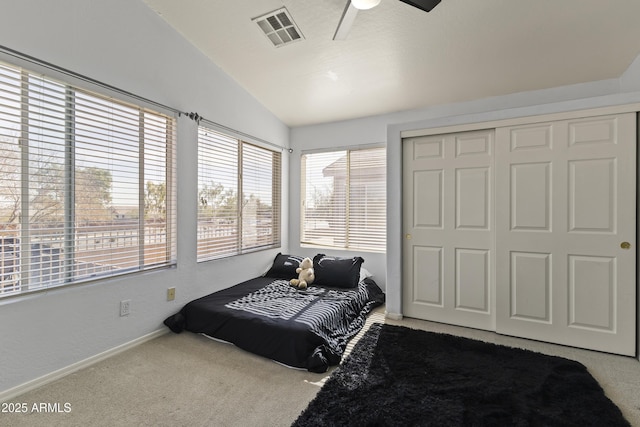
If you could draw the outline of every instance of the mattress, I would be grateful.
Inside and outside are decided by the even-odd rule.
[[[177,313],[163,321],[172,331],[178,333],[184,330],[207,335],[214,338],[230,342],[247,351],[263,356],[292,367],[303,368],[313,372],[325,372],[329,366],[338,364],[349,340],[364,327],[367,314],[374,308],[384,303],[384,293],[371,278],[362,279],[356,288],[334,288],[326,286],[311,286],[303,290],[291,286],[287,280],[264,277],[258,277],[191,301]]]

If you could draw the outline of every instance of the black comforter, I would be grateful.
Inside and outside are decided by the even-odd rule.
[[[330,365],[338,364],[348,342],[364,325],[367,313],[384,302],[384,294],[372,279],[363,279],[356,288],[343,289],[315,286],[302,290],[292,287],[288,281],[264,277],[258,277],[192,301],[185,305],[180,312],[166,319],[164,323],[174,332],[178,333],[184,330],[203,334],[232,343],[243,349],[293,367],[305,368],[313,372],[325,372]]]

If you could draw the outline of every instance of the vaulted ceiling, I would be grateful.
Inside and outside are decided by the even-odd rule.
[[[428,13],[397,0],[383,0],[376,8],[359,11],[345,40],[332,40],[348,0],[143,0],[159,15],[285,123],[294,126],[334,121],[533,90],[619,77],[640,53],[640,0],[444,0]],[[305,39],[275,48],[252,18],[286,7]]]

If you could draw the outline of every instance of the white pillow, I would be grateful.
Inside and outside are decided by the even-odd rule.
[[[367,269],[361,266],[360,269],[360,276],[359,281],[361,282],[366,278],[372,278],[373,276]]]

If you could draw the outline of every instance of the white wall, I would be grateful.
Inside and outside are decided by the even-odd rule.
[[[387,127],[388,210],[398,209],[395,215],[388,214],[387,247],[387,312],[397,316],[402,315],[401,292],[402,267],[401,250],[403,232],[400,213],[402,180],[402,148],[400,135],[403,131],[434,128],[538,115],[618,105],[630,104],[640,102],[640,92],[621,92],[621,79],[615,79],[505,96],[488,99],[485,106],[481,109],[484,100],[434,108],[425,112],[422,120],[391,125]],[[640,78],[639,72],[634,79]]]
[[[291,252],[315,252],[299,247],[300,192],[300,169],[298,160],[301,150],[330,147],[339,147],[380,142],[387,142],[387,253],[383,256],[379,254],[367,254],[364,258],[372,260],[365,265],[375,272],[377,280],[385,285],[387,313],[398,316],[402,315],[401,298],[401,251],[402,235],[401,212],[401,147],[400,132],[407,130],[431,128],[574,110],[639,102],[640,96],[640,55],[619,79],[613,79],[520,93],[428,108],[340,122],[294,128],[291,132],[291,146],[294,150],[293,160],[290,171],[290,224]]]
[[[299,156],[302,150],[388,142],[388,254],[363,254],[366,266],[387,291],[387,310],[392,313],[401,314],[401,253],[400,192],[401,184],[400,131],[405,130],[441,126],[634,102],[640,97],[640,63],[638,58],[621,78],[353,120],[289,129],[198,51],[185,41],[139,0],[8,0],[3,2],[0,17],[0,44],[7,47],[184,111],[192,111],[224,125],[286,147],[291,143],[294,154],[283,153],[283,225],[283,251],[311,255],[322,251],[299,246],[300,194]],[[197,265],[195,261],[196,175],[196,125],[182,116],[178,123],[178,268],[100,282],[88,286],[67,288],[29,296],[0,301],[0,394],[20,385],[162,328],[161,321],[193,298],[262,273],[278,249]],[[132,299],[132,315],[122,318],[118,316],[119,300]],[[166,287],[177,287],[177,301],[165,302]],[[341,256],[349,253],[330,252]]]
[[[387,121],[382,121],[377,117],[362,119],[303,127],[291,128],[290,140],[293,152],[290,156],[291,160],[289,172],[290,215],[289,230],[290,242],[289,247],[292,254],[312,257],[319,253],[336,256],[350,257],[358,255],[363,257],[365,261],[363,266],[374,275],[376,281],[383,290],[386,279],[386,257],[384,253],[343,251],[326,248],[319,248],[301,247],[300,242],[301,169],[300,159],[303,151],[328,148],[341,148],[362,145],[385,143]]]
[[[387,293],[387,312],[400,315],[400,236],[398,232],[401,216],[401,187],[400,183],[401,173],[399,161],[399,136],[400,130],[434,126],[429,120],[437,119],[439,126],[470,120],[482,120],[482,113],[504,110],[515,112],[520,108],[531,105],[544,105],[562,100],[599,96],[618,92],[619,85],[618,79],[608,80],[553,89],[530,92],[421,109],[337,122],[292,128],[290,136],[291,147],[294,151],[291,158],[289,189],[291,203],[289,208],[290,214],[289,232],[291,253],[312,256],[319,252],[335,254],[339,256],[353,256],[355,252],[346,252],[300,247],[300,199],[301,191],[300,158],[302,151],[335,147],[351,147],[361,145],[380,143],[387,143],[388,161],[388,185],[387,192],[388,208],[387,253],[360,253],[365,260],[364,266],[374,274],[374,278]]]
[[[195,224],[197,200],[196,143],[197,125],[183,115],[178,121],[178,267],[174,268],[21,297],[0,300],[0,396],[8,396],[21,385],[158,330],[163,330],[162,321],[191,299],[263,273],[279,249],[196,265],[195,259]],[[135,94],[186,112],[194,112],[226,126],[285,147],[289,147],[289,129],[230,78],[175,32],[140,0],[21,0],[2,2],[0,17],[0,45],[90,77]],[[283,224],[288,224],[288,154],[285,149],[283,156]],[[131,299],[131,316],[119,318],[119,301]],[[167,287],[176,287],[176,301],[166,302]],[[287,227],[283,226],[283,248],[288,244]]]

